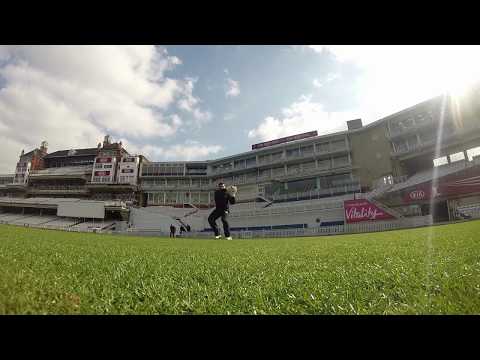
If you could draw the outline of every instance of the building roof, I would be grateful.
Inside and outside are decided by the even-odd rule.
[[[97,148],[88,148],[84,149],[78,149],[62,150],[51,153],[45,156],[46,159],[51,158],[67,157],[76,156],[96,156],[97,154]]]
[[[30,155],[32,155],[39,149],[35,149],[31,151],[23,154],[23,155],[20,156],[22,157],[26,157]]]

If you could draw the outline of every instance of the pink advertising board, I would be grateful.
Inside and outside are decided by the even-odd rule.
[[[387,220],[394,219],[395,217],[381,209],[374,204],[367,200],[363,199],[359,200],[350,200],[344,201],[345,217],[346,223],[354,223],[366,221],[370,221]]]

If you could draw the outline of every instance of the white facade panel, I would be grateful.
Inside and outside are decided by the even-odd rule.
[[[63,202],[58,204],[57,212],[57,216],[69,217],[80,218],[96,218],[105,219],[105,206],[104,202],[94,201],[73,201],[71,202]]]

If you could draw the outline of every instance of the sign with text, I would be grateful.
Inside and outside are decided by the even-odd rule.
[[[454,196],[465,195],[480,193],[480,167],[471,167],[457,173],[451,174],[438,179],[436,184],[432,184],[432,181],[427,182],[406,190],[403,193],[403,201],[408,204],[428,200],[439,198],[446,198]]]
[[[409,190],[408,190],[404,193],[403,200],[406,203],[413,203],[428,200],[435,197],[436,193],[436,189],[432,189],[432,186],[422,185]]]
[[[110,163],[112,162],[112,158],[110,157],[106,157],[102,158],[97,158],[96,161],[98,163]]]
[[[318,136],[318,132],[316,131],[310,131],[312,132],[308,132],[291,136],[286,137],[269,141],[256,144],[252,145],[252,150],[259,149],[279,144],[288,142],[307,138],[311,137]]]
[[[369,221],[386,220],[395,219],[395,217],[381,209],[374,204],[367,200],[361,199],[363,200],[350,200],[344,201],[345,217],[347,223],[355,223],[365,221]]]

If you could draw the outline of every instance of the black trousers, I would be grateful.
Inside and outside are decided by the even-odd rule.
[[[222,222],[225,236],[229,238],[230,234],[228,219],[228,211],[226,211],[222,209],[215,209],[210,215],[208,218],[208,221],[216,236],[220,235],[218,227],[216,221],[220,217]]]

